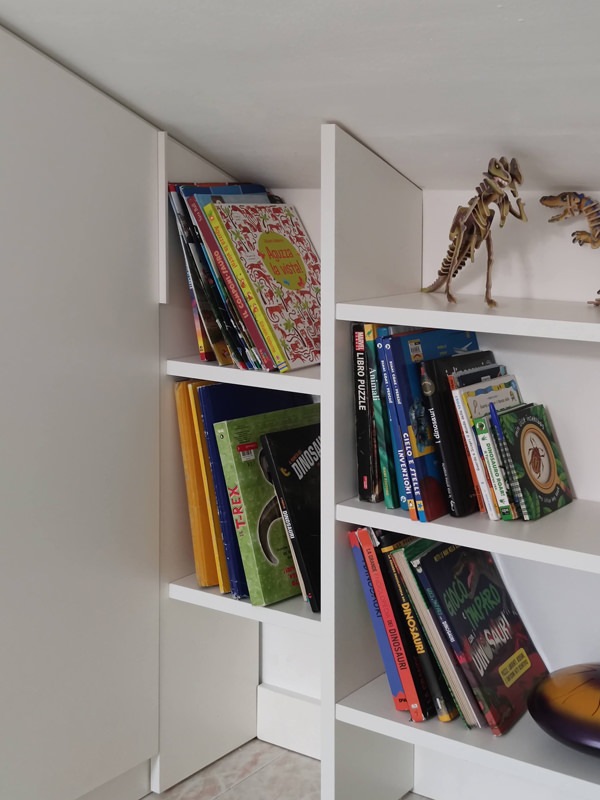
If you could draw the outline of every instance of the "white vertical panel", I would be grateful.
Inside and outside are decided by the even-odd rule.
[[[71,800],[138,765],[157,751],[158,545],[158,339],[156,239],[156,133],[152,127],[8,33],[0,31],[0,139],[2,143],[0,204],[2,283],[0,295],[2,425],[0,459],[0,621],[1,663],[0,796],[12,800]]]
[[[151,790],[161,792],[256,736],[256,689],[259,678],[259,623],[188,605],[168,598],[168,583],[195,572],[172,380],[165,373],[166,358],[198,352],[182,253],[170,211],[159,223],[168,226],[166,275],[168,303],[160,307],[161,393],[161,435],[160,570],[161,590],[160,613],[160,756],[152,762]],[[159,176],[158,194],[167,196],[163,180],[221,181],[230,179],[227,175],[162,133],[160,139],[161,162],[165,165]]]
[[[335,321],[335,303],[354,297],[370,297],[419,288],[421,277],[421,249],[422,199],[418,188],[335,125],[324,125],[322,131],[322,229],[321,252],[323,265],[322,382],[322,523],[324,576],[322,621],[324,642],[322,775],[324,797],[357,797],[368,781],[355,781],[350,795],[351,777],[362,771],[370,775],[371,749],[380,745],[379,737],[356,733],[355,739],[368,741],[362,750],[346,748],[335,736],[350,735],[344,726],[335,724],[335,702],[383,672],[346,533],[348,526],[335,524],[335,503],[356,494],[355,450],[352,435],[354,423],[349,324]],[[388,797],[402,783],[407,791],[412,785],[412,774],[407,782],[398,781],[395,764],[388,763],[374,785],[382,790],[378,797]],[[413,748],[404,748],[410,762]]]

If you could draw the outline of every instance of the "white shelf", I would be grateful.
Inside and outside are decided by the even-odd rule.
[[[289,391],[320,396],[321,390],[320,365],[312,366],[286,373],[265,372],[254,370],[243,370],[233,366],[221,366],[217,364],[202,362],[197,355],[167,360],[167,374],[177,377],[259,387],[283,391]]]
[[[456,303],[448,303],[443,293],[430,293],[416,292],[341,303],[337,304],[336,316],[338,320],[371,322],[392,325],[397,324],[471,330],[480,332],[600,342],[600,308],[581,302],[502,297],[496,298],[498,306],[489,309],[480,295],[461,295]]]
[[[527,522],[516,520],[512,522],[493,521],[480,512],[461,518],[455,518],[448,515],[424,524],[410,519],[405,511],[386,509],[383,503],[371,504],[352,498],[337,505],[336,516],[338,521],[360,526],[368,526],[415,536],[492,551],[496,553],[600,574],[600,539],[598,535],[599,503],[585,500],[577,500],[540,520]]]
[[[527,713],[506,735],[495,738],[488,729],[467,729],[460,719],[448,724],[432,719],[424,723],[412,723],[407,715],[394,709],[385,676],[380,676],[336,704],[336,717],[339,721],[433,750],[486,767],[509,772],[525,779],[546,783],[555,790],[564,789],[566,797],[596,800],[600,794],[600,770],[598,760],[585,753],[580,753],[555,741],[541,730]]]
[[[252,605],[248,599],[235,599],[229,594],[222,594],[218,588],[199,588],[194,574],[169,584],[169,596],[174,599],[220,612],[242,617],[259,622],[268,623],[307,634],[319,635],[320,614],[312,612],[308,603],[303,600],[301,596],[294,597],[266,607]]]

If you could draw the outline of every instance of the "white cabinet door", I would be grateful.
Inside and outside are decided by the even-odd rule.
[[[0,711],[0,797],[15,800],[72,800],[148,759],[157,752],[158,592],[158,345],[156,213],[157,133],[152,127],[8,33],[0,32],[0,264],[2,280],[0,294]]]

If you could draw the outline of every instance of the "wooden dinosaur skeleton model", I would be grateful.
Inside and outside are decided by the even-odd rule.
[[[548,195],[540,198],[540,203],[549,208],[561,209],[560,212],[551,217],[547,222],[554,222],[580,215],[586,216],[590,231],[573,231],[572,236],[572,242],[581,246],[588,244],[594,249],[600,248],[600,203],[582,193],[569,191],[554,195]],[[587,302],[596,306],[600,305],[600,297]]]
[[[510,164],[504,156],[499,159],[492,158],[489,163],[487,172],[483,173],[484,179],[476,189],[476,193],[467,206],[459,206],[452,222],[449,235],[451,241],[435,282],[421,290],[425,292],[433,292],[444,285],[448,302],[457,302],[450,290],[451,281],[463,267],[469,258],[474,262],[475,252],[485,241],[487,250],[487,265],[485,299],[488,306],[493,307],[497,302],[491,298],[491,270],[493,262],[493,248],[491,234],[491,227],[495,212],[490,206],[495,203],[500,213],[499,224],[502,228],[509,214],[523,221],[527,221],[523,202],[518,193],[518,185],[522,183],[522,176],[516,159],[511,159]],[[518,204],[515,209],[511,202],[511,194]]]

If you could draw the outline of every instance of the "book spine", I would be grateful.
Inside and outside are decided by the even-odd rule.
[[[495,504],[495,498],[493,498],[487,480],[474,432],[472,426],[472,421],[469,416],[462,399],[460,389],[453,389],[452,394],[457,414],[461,427],[466,449],[475,474],[487,513],[492,520],[500,520],[500,515]]]
[[[471,477],[476,497],[478,507],[480,512],[486,513],[486,506],[484,501],[474,465],[470,458],[468,445],[464,435],[463,428],[456,407],[452,393],[457,387],[453,375],[449,374],[447,377],[450,389],[452,406],[454,415],[460,434],[466,461]]]
[[[393,399],[397,422],[401,434],[403,450],[406,462],[406,472],[412,488],[416,517],[419,521],[426,522],[427,518],[425,513],[421,491],[416,469],[408,427],[408,421],[400,392],[396,368],[389,340],[384,342],[384,349],[387,367],[391,380]]]
[[[227,293],[233,304],[234,312],[230,317],[234,321],[234,315],[238,316],[242,328],[238,330],[238,335],[243,343],[245,339],[243,327],[247,328],[246,333],[252,340],[251,350],[256,347],[257,353],[248,352],[248,359],[252,362],[260,358],[265,369],[275,369],[274,363],[268,352],[245,300],[230,271],[215,234],[194,197],[187,197],[186,201],[210,259],[213,261],[221,278],[225,285]],[[255,333],[258,338],[255,342]]]
[[[407,701],[411,719],[416,722],[421,722],[425,719],[416,685],[408,663],[404,644],[401,638],[398,624],[394,615],[374,544],[373,543],[368,528],[361,528],[357,530],[357,535],[373,585],[390,644],[394,653],[399,674]]]
[[[367,359],[370,378],[370,383],[377,442],[378,454],[384,503],[386,508],[393,509],[401,507],[399,499],[388,427],[386,421],[385,399],[381,395],[381,383],[378,363],[376,341],[376,326],[370,322],[364,325]]]
[[[389,641],[368,569],[355,531],[349,531],[348,536],[353,555],[357,568],[359,577],[384,665],[395,707],[400,711],[408,711],[408,705],[392,648]]]
[[[187,498],[196,574],[199,585],[204,587],[218,585],[218,576],[214,553],[210,536],[205,534],[208,523],[205,504],[207,499],[202,497],[199,457],[193,429],[193,422],[187,381],[177,381],[175,385],[175,399]]]
[[[232,446],[226,421],[215,423],[214,428],[232,516],[238,541],[250,598],[252,605],[264,605],[265,601],[259,576],[254,549],[248,526],[246,512],[242,497],[233,455]]]
[[[383,338],[378,336],[376,340],[377,355],[381,374],[381,383],[385,398],[386,421],[390,436],[395,477],[401,509],[408,512],[411,519],[417,519],[411,482],[409,477],[400,433],[395,412],[391,382],[387,367]]]
[[[412,645],[415,670],[421,679],[422,699],[423,708],[427,707],[428,699],[433,705],[433,709],[440,721],[447,722],[455,718],[458,713],[438,667],[430,652],[430,646],[418,616],[415,611],[413,603],[395,560],[392,555],[395,546],[381,547],[381,554],[386,563],[388,574],[399,603],[399,613],[403,614],[406,637]]]
[[[230,285],[236,285],[246,304],[251,318],[249,331],[261,356],[266,369],[284,372],[289,370],[289,362],[279,341],[264,311],[260,301],[230,238],[213,204],[208,204],[205,210],[207,219],[214,232],[216,239],[225,258],[216,259],[219,270],[223,270],[222,274],[230,291]],[[248,322],[244,316],[244,321],[248,326]]]
[[[435,382],[427,372],[426,362],[422,362],[420,366],[420,379],[424,406],[429,416],[433,436],[434,444],[439,456],[449,507],[450,514],[458,517],[458,504],[454,487],[451,478],[448,459],[444,457],[441,432],[442,420],[442,410],[438,401],[439,396],[436,390]]]
[[[483,456],[484,462],[496,499],[502,520],[510,521],[516,518],[516,512],[509,493],[509,488],[504,478],[503,462],[490,429],[490,425],[486,416],[474,418],[474,427]]]
[[[209,463],[206,437],[197,389],[200,383],[191,380],[188,384],[188,389],[199,458],[202,483],[207,503],[207,514],[214,551],[220,591],[224,593],[230,593],[231,587],[228,572],[226,550],[220,529],[214,487]]]
[[[366,349],[364,329],[362,323],[353,323],[351,327],[352,333],[354,396],[355,430],[358,495],[361,500],[368,502],[381,502],[382,496],[372,400],[369,385],[369,372]]]
[[[530,520],[521,486],[517,476],[513,461],[502,428],[495,405],[492,402],[489,407],[491,424],[493,433],[507,471],[509,483],[517,510],[520,516],[526,521]]]

